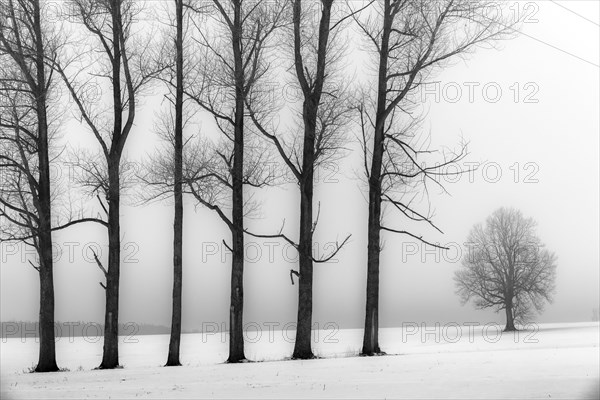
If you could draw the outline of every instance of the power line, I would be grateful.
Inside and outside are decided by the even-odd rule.
[[[546,42],[542,40],[527,34],[523,32],[518,33],[527,37],[554,49],[564,53],[594,66],[600,69],[600,65],[594,63],[576,55],[560,48],[556,46]]]
[[[583,19],[599,27],[600,27],[600,25],[594,21],[589,19],[586,17],[564,6],[555,1],[551,0],[549,0],[549,1],[557,6],[562,8]]]
[[[594,66],[600,69],[600,65],[596,64],[592,62],[563,49],[544,41],[521,31],[514,31],[521,35],[522,35],[545,45],[577,59],[584,62]],[[498,24],[508,29],[512,29],[510,26],[500,23]],[[551,1],[553,0],[548,0]]]

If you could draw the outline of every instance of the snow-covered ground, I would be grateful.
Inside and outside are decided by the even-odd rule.
[[[361,350],[362,330],[322,330],[314,338],[314,350],[320,359],[305,361],[285,360],[293,350],[293,331],[272,330],[266,325],[260,326],[261,331],[247,331],[246,351],[247,357],[257,362],[238,364],[223,364],[227,354],[227,336],[220,334],[185,334],[182,339],[182,367],[161,367],[167,357],[168,335],[122,337],[120,346],[122,370],[92,370],[101,362],[102,338],[61,338],[57,343],[57,362],[66,372],[36,374],[26,372],[36,362],[38,346],[34,339],[5,338],[1,344],[1,399],[40,398],[229,398],[235,397],[256,398],[504,398],[598,398],[600,373],[599,334],[598,322],[576,324],[543,324],[515,334],[499,332],[496,326],[468,326],[446,325],[436,328],[408,324],[402,328],[380,330],[380,343],[388,355],[379,357],[353,357]]]

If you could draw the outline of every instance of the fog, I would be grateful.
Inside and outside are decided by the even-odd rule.
[[[422,225],[410,227],[429,240],[452,247],[448,252],[429,248],[407,237],[384,233],[381,269],[380,325],[397,327],[403,323],[502,322],[505,315],[476,310],[470,305],[461,306],[452,279],[470,229],[501,206],[515,207],[538,222],[537,232],[549,250],[556,252],[558,263],[555,300],[536,321],[543,322],[588,321],[599,302],[599,83],[599,27],[549,2],[538,2],[539,9],[518,38],[502,43],[500,50],[481,49],[434,77],[438,84],[425,85],[421,98],[427,111],[423,132],[431,136],[431,148],[456,147],[462,137],[469,142],[469,157],[464,161],[480,167],[469,175],[441,178],[449,195],[431,185],[430,202],[443,235]],[[317,254],[328,255],[334,242],[352,234],[349,244],[329,263],[314,265],[314,321],[321,326],[331,321],[341,327],[359,327],[363,324],[366,283],[366,241],[367,209],[359,152],[352,152],[337,165],[329,164],[319,173],[316,195],[321,211],[315,239]],[[121,230],[124,260],[121,269],[120,320],[168,325],[170,320],[172,280],[172,207],[169,201],[133,207],[132,202],[122,209]],[[205,322],[228,322],[230,256],[221,241],[229,238],[227,230],[217,216],[185,199],[183,329],[199,329]],[[55,284],[57,321],[104,321],[104,291],[97,282],[104,280],[91,255],[90,247],[97,243],[106,255],[106,232],[101,226],[78,226],[54,234],[56,245]],[[282,241],[247,238],[244,320],[261,324],[266,322],[289,323],[296,321],[297,285],[290,284],[290,268],[297,268],[295,251]],[[37,320],[39,296],[37,272],[26,261],[34,251],[20,245],[1,243],[1,320]],[[253,191],[261,201],[260,216],[245,221],[249,229],[262,233],[277,233],[285,219],[284,233],[297,238],[298,194],[294,184]],[[140,158],[154,147],[153,121],[160,98],[146,98],[126,150],[131,158]],[[93,143],[92,133],[72,122],[63,127],[64,141]],[[567,7],[598,22],[599,2],[570,2]],[[354,132],[348,132],[349,146],[353,146]],[[390,214],[392,223],[406,223]]]

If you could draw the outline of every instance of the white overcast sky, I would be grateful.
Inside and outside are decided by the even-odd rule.
[[[432,147],[453,146],[463,137],[470,142],[468,161],[483,163],[479,170],[455,183],[445,182],[450,196],[432,191],[431,201],[444,236],[423,227],[418,231],[434,242],[463,244],[471,227],[502,206],[512,206],[538,221],[538,236],[558,257],[557,290],[554,302],[537,321],[588,321],[599,300],[599,35],[599,5],[598,1],[536,2],[528,10],[534,13],[518,38],[502,43],[500,50],[482,49],[437,76],[442,94],[438,103],[432,93],[424,95],[428,112],[424,128],[431,131]],[[354,172],[362,167],[355,155],[343,161],[338,171],[324,171],[316,192],[322,208],[317,237],[321,252],[328,250],[325,244],[353,233],[349,246],[337,256],[336,262],[314,266],[314,317],[318,323],[334,322],[347,327],[359,327],[363,324],[366,277],[366,227],[367,205]],[[381,276],[380,325],[397,326],[404,322],[502,322],[505,316],[461,306],[454,292],[453,273],[458,267],[455,253],[428,252],[407,238],[384,234]],[[172,206],[167,203],[123,208],[122,236],[129,262],[122,263],[120,320],[169,325],[170,320],[172,273]],[[224,322],[228,320],[230,259],[220,242],[229,235],[221,222],[208,211],[194,208],[192,200],[186,202],[184,249],[184,328],[199,328],[203,322]],[[104,291],[97,283],[104,278],[91,260],[82,258],[82,251],[89,242],[100,242],[106,255],[105,231],[99,227],[81,227],[53,236],[62,253],[55,267],[56,319],[60,321],[104,321]],[[289,272],[296,254],[282,243],[270,245],[250,239],[245,275],[245,321],[287,323],[296,320],[297,286],[290,285]],[[15,249],[3,243],[1,265],[1,320],[37,320],[39,299],[37,273],[23,260],[24,248]],[[262,232],[277,231],[285,217],[287,233],[296,237],[298,200],[296,187],[284,187],[263,191],[263,219],[247,221],[248,226]],[[157,100],[147,99],[127,148],[132,157],[147,151]],[[63,132],[70,141],[78,135],[91,137],[91,133],[82,127]],[[502,92],[497,102],[493,102],[498,87]],[[527,2],[519,2],[519,10],[524,10]],[[73,250],[73,259],[69,260],[69,245]],[[457,99],[457,87],[463,90]],[[469,100],[469,86],[474,88]]]

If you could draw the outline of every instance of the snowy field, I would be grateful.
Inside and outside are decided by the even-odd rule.
[[[227,354],[227,338],[225,334],[185,334],[182,339],[182,367],[162,367],[167,355],[168,335],[121,337],[120,349],[122,369],[106,371],[93,370],[101,361],[102,339],[94,337],[60,338],[57,343],[57,362],[69,371],[55,373],[35,374],[27,372],[36,361],[38,348],[35,339],[5,338],[1,344],[1,399],[44,398],[337,398],[566,398],[599,398],[599,323],[543,324],[515,334],[498,332],[497,326],[480,327],[448,325],[423,329],[414,323],[398,328],[380,330],[380,343],[388,355],[379,357],[355,357],[361,348],[362,330],[322,330],[314,338],[315,353],[322,358],[308,361],[286,361],[293,349],[293,332],[273,330],[263,325],[260,331],[248,331],[246,350],[246,356],[256,362],[232,365],[223,363]]]

